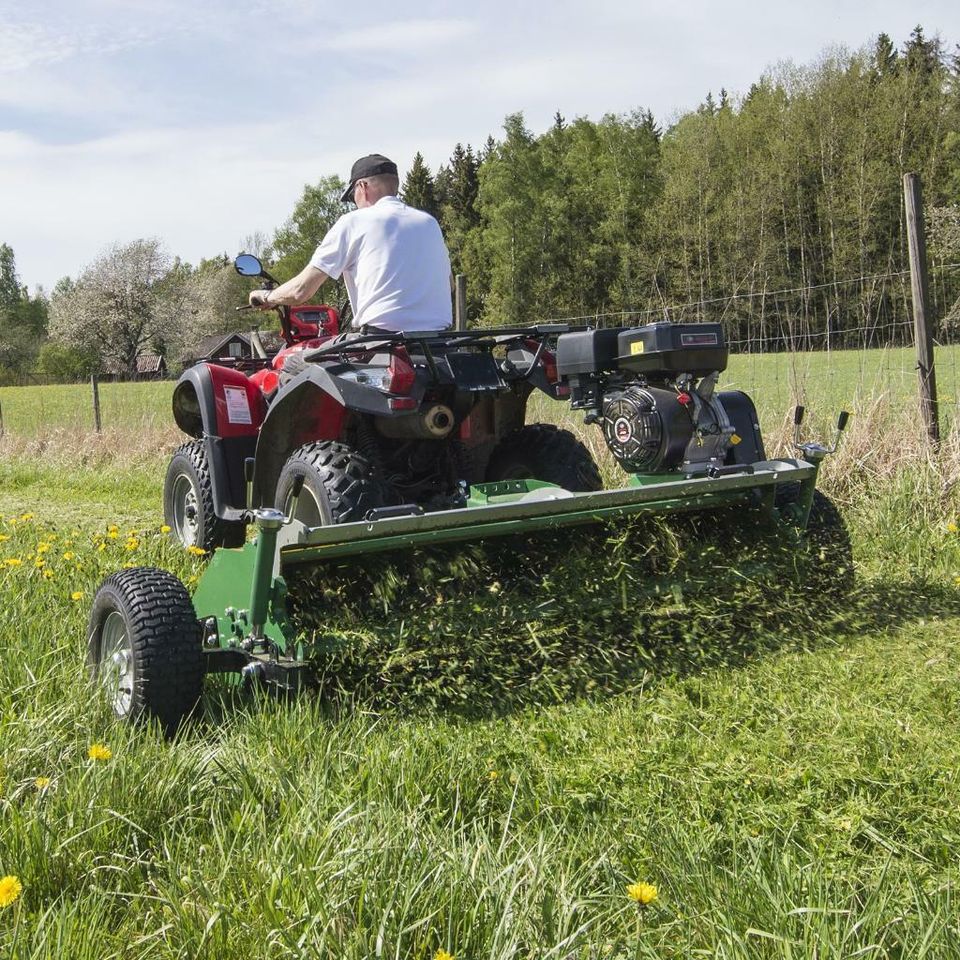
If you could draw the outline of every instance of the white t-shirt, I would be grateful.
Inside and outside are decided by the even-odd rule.
[[[342,274],[353,308],[353,327],[371,325],[396,332],[446,329],[452,324],[449,257],[438,222],[428,214],[405,204],[395,196],[384,196],[371,206],[346,213],[330,228],[309,263],[336,281]]]

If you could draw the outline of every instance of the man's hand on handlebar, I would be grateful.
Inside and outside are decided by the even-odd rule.
[[[254,308],[262,310],[275,309],[278,304],[272,304],[266,301],[270,292],[269,290],[260,289],[252,291],[249,295],[249,305]]]

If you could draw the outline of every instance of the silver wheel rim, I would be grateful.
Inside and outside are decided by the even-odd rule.
[[[296,513],[293,518],[301,522],[308,527],[316,527],[326,525],[320,505],[312,492],[304,485],[299,496]],[[288,516],[292,501],[292,495],[288,494],[284,503],[284,514]]]
[[[133,703],[135,676],[135,669],[132,645],[129,637],[125,620],[121,613],[112,610],[104,622],[101,634],[98,676],[103,690],[115,713],[121,718],[130,715]]]
[[[199,503],[196,490],[190,478],[185,474],[179,474],[174,482],[172,491],[174,531],[177,537],[184,546],[190,546],[197,545],[199,537]]]

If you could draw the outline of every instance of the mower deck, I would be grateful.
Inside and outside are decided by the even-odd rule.
[[[286,523],[273,511],[263,511],[258,537],[238,550],[217,550],[202,578],[193,599],[198,616],[205,625],[204,647],[210,671],[234,672],[241,659],[261,666],[298,659],[297,639],[287,617],[285,572],[300,564],[316,564],[345,557],[408,550],[419,545],[467,541],[614,520],[640,514],[703,510],[734,503],[755,501],[772,513],[776,485],[797,482],[812,489],[819,466],[802,460],[785,459],[758,462],[741,471],[720,476],[670,479],[633,476],[627,488],[591,493],[572,493],[555,486],[533,480],[515,480],[477,485],[471,488],[466,508],[312,528],[295,521]]]

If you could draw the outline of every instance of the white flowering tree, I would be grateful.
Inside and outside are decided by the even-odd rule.
[[[104,363],[110,363],[132,375],[137,372],[137,358],[146,353],[166,354],[177,349],[182,337],[189,288],[190,268],[172,259],[156,239],[139,239],[127,244],[114,244],[81,273],[76,282],[55,291],[50,307],[50,335],[58,341],[95,354]]]

